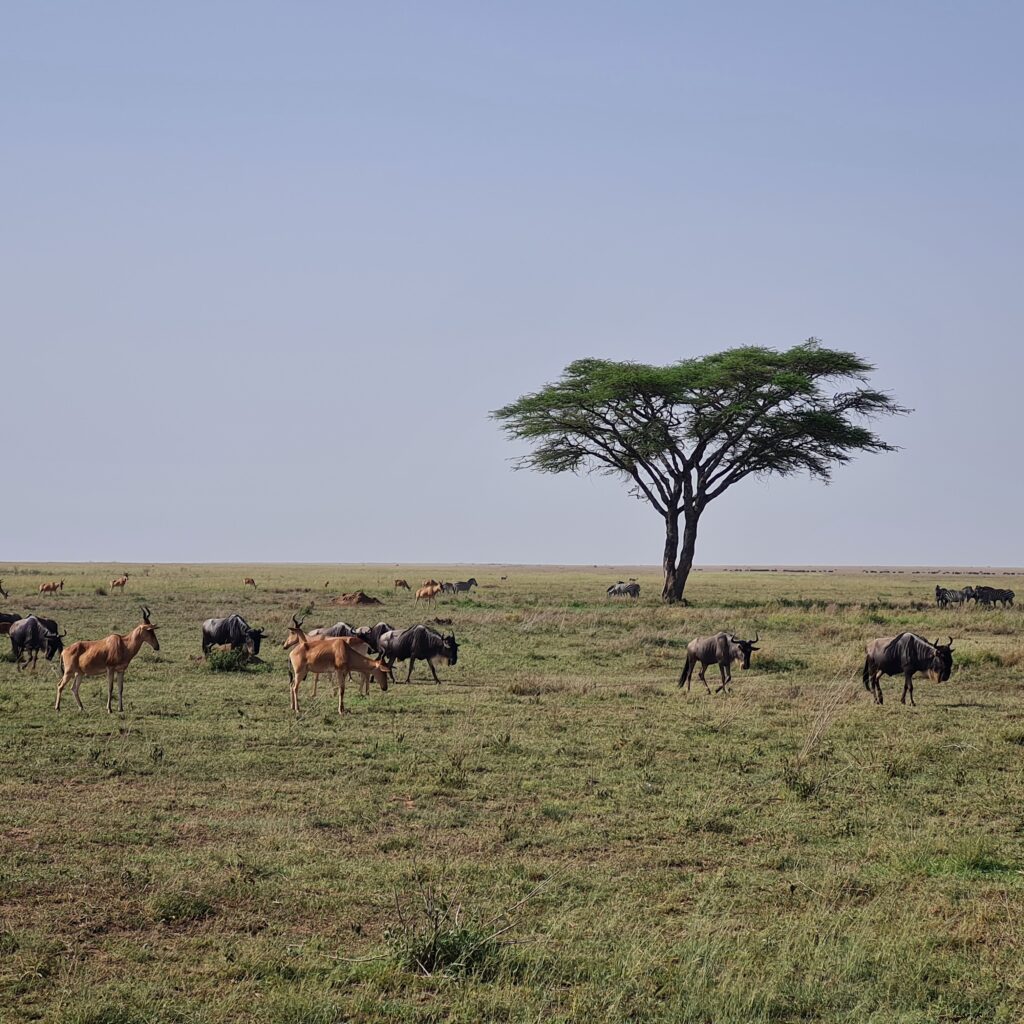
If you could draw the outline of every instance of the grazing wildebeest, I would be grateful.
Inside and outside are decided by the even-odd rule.
[[[610,597],[620,597],[627,596],[637,600],[640,593],[640,587],[638,583],[633,582],[627,583],[619,580],[617,583],[607,588],[606,594]]]
[[[113,688],[116,676],[118,684],[118,711],[123,712],[123,692],[125,671],[144,643],[159,651],[160,647],[155,625],[150,622],[150,608],[143,606],[141,610],[143,622],[126,634],[112,634],[101,640],[75,642],[65,649],[62,655],[63,674],[57,688],[55,710],[59,712],[63,690],[68,682],[72,682],[72,693],[80,710],[84,710],[79,693],[80,681],[85,677],[106,674],[108,683],[107,712],[112,713]]]
[[[246,649],[253,658],[259,654],[261,640],[267,635],[262,629],[253,629],[237,612],[228,617],[207,619],[202,625],[202,649],[204,656],[209,654],[210,649],[215,645],[230,644],[233,650]]]
[[[871,692],[876,703],[883,704],[879,675],[903,675],[905,679],[901,703],[909,696],[910,704],[914,707],[912,676],[918,672],[925,672],[933,681],[943,682],[949,679],[952,667],[953,638],[949,636],[949,644],[940,645],[937,639],[933,645],[911,632],[903,632],[894,637],[875,639],[867,644],[865,662],[862,677],[865,688]]]
[[[479,586],[475,578],[470,578],[469,580],[456,582],[454,585],[454,590],[456,593],[465,592],[469,592],[473,586]]]
[[[59,581],[53,581],[41,584],[39,587],[39,593],[55,593],[63,590],[64,580],[62,579]]]
[[[256,590],[257,586],[254,578],[250,577],[244,577],[243,584],[243,588],[250,585]]]
[[[458,655],[458,645],[453,632],[443,635],[424,625],[420,624],[401,630],[393,630],[382,635],[379,639],[380,652],[389,669],[398,661],[410,661],[406,681],[410,681],[413,668],[416,660],[423,660],[427,662],[435,682],[440,683],[435,668],[437,664],[456,665]]]
[[[411,590],[410,586],[407,580],[398,578],[395,578],[393,584],[393,589],[400,589]]]
[[[19,670],[29,666],[35,671],[39,650],[44,651],[45,658],[49,661],[63,649],[62,637],[59,633],[57,623],[53,620],[31,615],[10,624],[8,631],[14,656]],[[29,656],[23,665],[21,659],[23,653]]]
[[[293,626],[288,627],[288,634],[283,646],[289,650],[291,685],[291,709],[298,713],[298,693],[300,685],[310,671],[315,673],[330,672],[336,675],[339,686],[338,714],[344,714],[343,700],[345,678],[353,672],[363,676],[365,691],[368,695],[370,679],[376,680],[382,691],[386,691],[388,687],[389,670],[382,660],[368,657],[356,649],[361,643],[358,638],[346,636],[338,637],[308,637],[302,630],[302,622],[293,615]]]
[[[721,683],[715,692],[721,692],[732,682],[731,665],[733,661],[740,660],[742,669],[747,670],[750,666],[752,652],[759,650],[756,645],[759,640],[759,631],[753,640],[743,640],[726,632],[721,632],[712,636],[694,638],[687,646],[687,656],[685,665],[679,680],[679,687],[685,685],[689,693],[694,666],[700,661],[699,679],[704,684],[709,695],[712,691],[706,681],[705,673],[708,666],[716,664],[720,667]]]
[[[9,633],[10,626],[14,623],[25,617],[19,613],[0,613],[0,635],[5,635]]]

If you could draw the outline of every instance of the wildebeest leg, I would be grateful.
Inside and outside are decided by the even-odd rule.
[[[700,680],[705,686],[707,692],[710,696],[711,691],[710,687],[706,681],[705,674],[707,667],[706,663],[701,662],[701,668],[699,672],[699,676]]]
[[[715,693],[724,691],[729,682],[731,682],[731,671],[725,666],[719,663],[721,678],[721,683],[716,689]]]
[[[901,697],[901,703],[906,703],[906,699],[909,694],[911,706],[915,706],[913,696],[912,673],[908,672],[905,675],[905,683],[902,696]]]
[[[411,680],[411,676],[414,664],[415,664],[415,659],[410,658],[409,663],[409,667],[406,680],[407,684]]]
[[[437,675],[432,659],[428,659],[428,664],[435,683],[441,684],[441,681]]]

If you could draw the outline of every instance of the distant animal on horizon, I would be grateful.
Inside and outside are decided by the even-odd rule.
[[[411,587],[406,579],[400,579],[396,578],[393,583],[393,589],[395,590],[400,589],[411,590]]]
[[[53,581],[41,584],[39,587],[39,593],[54,593],[58,591],[63,591],[64,581],[62,578],[60,581]]]
[[[704,675],[708,666],[717,664],[720,669],[721,683],[714,692],[722,692],[732,682],[731,665],[734,661],[740,660],[743,671],[749,669],[753,652],[758,650],[759,632],[756,631],[754,640],[743,640],[724,631],[712,636],[694,638],[688,645],[686,662],[678,683],[689,692],[694,668],[700,662],[699,678],[710,695],[711,691]]]
[[[101,640],[75,642],[64,650],[62,656],[63,674],[57,688],[55,710],[59,712],[63,690],[68,683],[72,683],[72,693],[80,710],[84,710],[79,693],[80,682],[85,677],[107,674],[108,690],[106,709],[111,714],[115,677],[118,684],[118,712],[123,713],[123,692],[125,671],[144,643],[159,651],[160,647],[155,625],[150,622],[150,608],[143,606],[141,610],[142,622],[127,634],[112,634]]]
[[[233,650],[246,650],[251,657],[258,657],[261,641],[266,635],[262,628],[257,629],[252,627],[237,612],[226,617],[206,619],[202,625],[202,652],[205,657],[215,645],[230,644]]]
[[[112,580],[111,581],[110,585],[112,589],[118,588],[123,589],[127,585],[128,579],[128,574],[124,573],[119,577]]]
[[[640,596],[640,585],[635,582],[628,582],[619,581],[606,589],[606,593],[608,597],[628,597],[636,599]]]
[[[63,637],[60,633],[57,622],[51,619],[31,615],[9,624],[8,630],[12,651],[18,670],[30,667],[34,671],[36,667],[39,652],[43,650],[45,658],[49,661],[63,650]],[[21,659],[23,654],[27,655],[24,665]]]
[[[416,659],[426,661],[436,684],[441,684],[434,665],[446,664],[453,667],[457,662],[459,647],[453,632],[443,635],[425,625],[420,624],[401,630],[394,630],[381,636],[379,642],[382,657],[390,671],[396,661],[409,661],[409,668],[405,682],[409,682]]]
[[[253,577],[244,577],[243,584],[243,588],[246,586],[252,586],[255,591],[257,589],[257,585]]]
[[[866,657],[862,675],[864,685],[872,694],[876,704],[884,704],[879,678],[880,674],[890,676],[904,674],[904,686],[900,702],[905,704],[909,695],[911,707],[914,705],[912,676],[921,671],[934,681],[945,682],[950,678],[953,662],[953,638],[949,636],[949,643],[943,646],[937,641],[932,645],[912,632],[902,632],[894,637],[880,638],[870,641],[866,646]]]

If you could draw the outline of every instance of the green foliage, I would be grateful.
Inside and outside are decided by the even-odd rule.
[[[272,671],[271,667],[259,659],[254,659],[244,650],[211,651],[208,655],[206,660],[209,671],[214,672],[261,672]]]
[[[198,894],[187,891],[179,891],[160,895],[152,903],[152,915],[154,920],[166,924],[181,924],[201,920],[214,914],[214,906],[209,900]]]

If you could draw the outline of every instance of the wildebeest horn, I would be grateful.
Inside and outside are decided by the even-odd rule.
[[[62,638],[68,635],[68,631],[66,629],[61,633],[57,635]]]
[[[752,643],[756,644],[759,640],[759,631],[755,631],[755,637]]]

